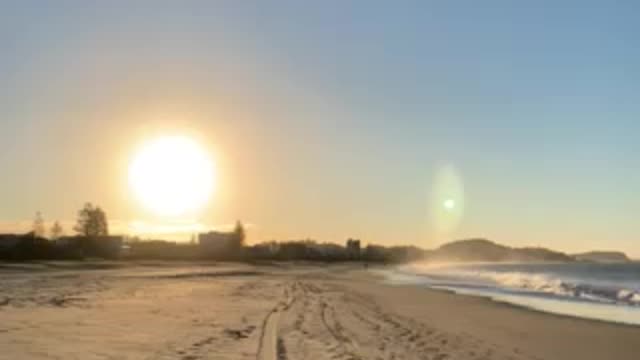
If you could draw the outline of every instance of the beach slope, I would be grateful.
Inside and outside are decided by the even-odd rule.
[[[407,286],[391,286],[356,266],[321,266],[280,264],[261,266],[219,264],[215,266],[165,265],[159,266],[126,266],[94,270],[61,268],[51,271],[2,270],[3,280],[0,287],[0,359],[346,359],[636,359],[640,351],[640,328],[549,315],[496,303],[483,299]]]

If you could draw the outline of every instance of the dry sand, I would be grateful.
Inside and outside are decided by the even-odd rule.
[[[0,270],[0,359],[387,359],[640,359],[640,328],[549,315],[495,303],[483,299],[405,286],[385,285],[374,276],[352,266],[325,267],[297,265],[259,266],[228,264],[205,266],[170,264],[120,265],[116,263],[91,267],[105,267],[99,270],[73,269],[78,265],[56,264],[56,270],[40,270],[37,266],[16,270],[11,267]]]

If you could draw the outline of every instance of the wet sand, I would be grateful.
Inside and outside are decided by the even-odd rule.
[[[3,267],[0,273],[0,359],[421,359],[637,359],[640,352],[640,328],[549,315],[496,303],[483,299],[406,286],[390,286],[356,266],[325,266],[278,264],[274,266],[254,266],[238,264],[218,264],[214,266],[158,263],[131,265],[114,264],[92,265],[93,271],[61,263],[53,269]]]

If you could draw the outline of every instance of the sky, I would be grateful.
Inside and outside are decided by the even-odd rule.
[[[640,47],[638,41],[640,7],[634,1],[539,1],[527,3],[508,1],[214,1],[108,1],[2,1],[0,13],[0,231],[23,231],[39,210],[47,221],[61,220],[70,233],[77,210],[88,200],[105,208],[114,232],[222,229],[240,219],[248,225],[249,241],[309,238],[340,243],[350,237],[387,245],[415,244],[429,249],[452,239],[483,237],[512,246],[544,246],[571,252],[593,249],[618,249],[640,258]],[[150,214],[136,202],[127,181],[128,168],[137,147],[156,136],[184,133],[204,145],[216,164],[217,188],[204,209],[181,217],[165,218]]]

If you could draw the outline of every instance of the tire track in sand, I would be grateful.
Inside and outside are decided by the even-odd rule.
[[[447,332],[416,320],[401,316],[378,304],[371,299],[348,288],[334,283],[309,280],[294,281],[293,286],[288,286],[289,292],[295,299],[295,304],[280,315],[276,342],[282,343],[282,351],[286,350],[288,357],[299,359],[336,360],[361,360],[365,359],[386,360],[517,360],[531,359],[525,355],[490,344],[466,334]]]
[[[285,286],[284,300],[280,301],[267,315],[264,320],[261,329],[261,335],[259,340],[258,349],[256,356],[256,360],[286,360],[286,350],[284,346],[284,342],[279,338],[278,330],[280,315],[291,307],[295,300],[292,293],[296,285],[294,282],[290,292],[289,286]]]

